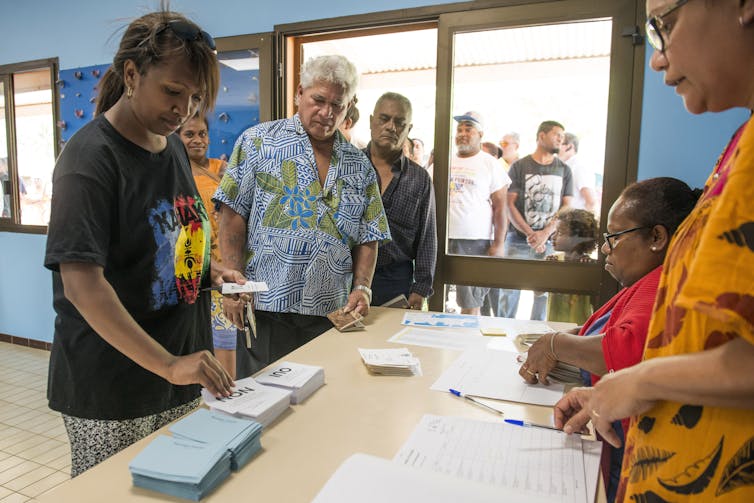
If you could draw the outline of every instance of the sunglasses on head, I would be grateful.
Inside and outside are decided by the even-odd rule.
[[[211,35],[192,24],[181,20],[173,20],[168,22],[156,32],[156,36],[169,29],[179,38],[184,41],[202,41],[212,50],[216,50],[215,42]]]

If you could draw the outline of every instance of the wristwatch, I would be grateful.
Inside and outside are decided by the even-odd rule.
[[[368,286],[362,285],[355,285],[352,290],[359,290],[365,292],[368,299],[368,303],[371,304],[372,300],[372,290]]]

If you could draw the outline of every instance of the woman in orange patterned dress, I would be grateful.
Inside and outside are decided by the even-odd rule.
[[[220,182],[227,164],[224,160],[206,157],[209,145],[209,128],[206,116],[196,115],[185,123],[179,130],[179,135],[187,150],[191,165],[193,177],[208,214],[211,225],[211,258],[220,264],[221,259],[218,241],[218,217],[211,199]],[[217,359],[232,377],[236,378],[236,355],[237,335],[236,328],[224,315],[222,311],[222,294],[212,291],[211,317],[214,351]]]
[[[621,480],[616,501],[754,501],[754,319],[754,125],[751,118],[735,134],[708,179],[699,203],[675,234],[665,261],[642,363],[603,378],[593,389],[580,388],[568,394],[555,407],[555,423],[567,432],[576,431],[591,419],[604,438],[615,446],[619,444],[609,423],[630,416],[631,424],[626,441]],[[754,108],[754,0],[647,0],[647,38],[655,49],[650,62],[653,69],[664,73],[665,84],[674,87],[691,113],[716,112],[736,107]]]

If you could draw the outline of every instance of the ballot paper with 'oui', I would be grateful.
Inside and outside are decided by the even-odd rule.
[[[367,349],[359,348],[359,352],[365,365],[370,373],[381,375],[399,375],[404,376],[421,375],[421,368],[419,359],[413,356],[411,352],[406,348],[376,349]]]
[[[278,387],[287,390],[291,392],[291,404],[297,404],[302,402],[315,391],[323,385],[325,381],[323,367],[317,366],[300,364],[288,361],[284,361],[272,366],[256,377],[257,382],[270,386]]]

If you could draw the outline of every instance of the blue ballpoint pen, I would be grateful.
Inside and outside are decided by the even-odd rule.
[[[551,426],[535,424],[529,423],[522,420],[508,419],[504,419],[504,422],[510,424],[518,426],[527,427],[532,427],[548,429],[556,431],[563,431],[559,429]]]
[[[462,394],[460,391],[453,389],[449,389],[450,393],[458,397],[464,398],[464,399],[488,410],[496,414],[504,415],[504,412],[481,402],[467,395]]]

